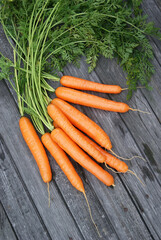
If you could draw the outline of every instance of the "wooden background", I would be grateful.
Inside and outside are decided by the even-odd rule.
[[[148,240],[153,239],[157,240],[161,239],[161,124],[161,48],[161,41],[154,39],[150,39],[154,52],[154,57],[155,73],[150,84],[154,89],[151,91],[141,89],[136,92],[128,103],[131,107],[141,109],[152,113],[148,115],[136,112],[130,112],[123,114],[114,113],[85,107],[75,106],[101,126],[109,135],[113,144],[113,150],[122,156],[129,157],[135,155],[139,155],[145,158],[146,162],[138,158],[134,159],[128,163],[130,169],[136,172],[139,178],[145,183],[144,187],[131,173],[121,174],[110,173],[115,177],[115,188],[106,186],[72,160],[71,160],[84,183],[86,192],[92,211],[93,217],[101,234],[103,239],[115,240],[120,239]],[[6,81],[1,81],[0,84],[0,240],[27,240],[32,239],[47,240],[51,239],[56,240],[98,240],[98,235],[91,221],[85,200],[83,195],[73,188],[53,158],[49,156],[51,166],[53,173],[53,180],[50,184],[51,202],[50,209],[48,206],[47,186],[42,181],[36,164],[32,156],[21,135],[18,124],[20,116],[18,111],[17,100],[14,92]],[[81,60],[81,65],[79,69],[72,65],[68,65],[62,74],[75,76],[91,80],[97,82],[120,85],[126,87],[125,74],[115,61],[107,60],[101,57],[95,70],[90,74],[88,74],[88,67],[85,62],[85,58]],[[144,0],[143,5],[144,11],[149,15],[148,20],[155,20],[156,26],[161,27],[161,4],[160,0]],[[0,26],[0,50],[6,56],[12,59],[12,51],[4,35],[2,28]],[[96,94],[100,96],[118,101],[126,102],[126,93],[124,92],[116,96],[104,94]]]

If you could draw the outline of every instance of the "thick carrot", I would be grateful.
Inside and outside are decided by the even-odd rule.
[[[126,103],[118,102],[110,100],[100,97],[90,94],[82,92],[72,89],[64,87],[58,87],[55,92],[55,93],[57,97],[72,103],[78,104],[86,106],[100,109],[105,110],[116,112],[124,113],[130,110],[130,108]]]
[[[121,92],[122,90],[122,88],[120,86],[116,85],[110,85],[98,83],[83,79],[75,77],[69,76],[63,76],[60,80],[60,82],[63,86],[76,89],[82,90],[86,90],[99,92],[106,93],[117,94]]]
[[[150,114],[150,112],[146,112],[139,109],[134,109],[130,107],[125,103],[121,102],[118,102],[110,100],[100,97],[90,94],[78,91],[74,89],[63,87],[58,87],[55,92],[57,97],[62,99],[73,103],[82,105],[86,106],[100,109],[110,111],[124,113],[130,110]]]
[[[58,128],[56,128],[51,132],[51,136],[54,141],[67,153],[77,162],[83,167],[98,178],[101,181],[108,186],[114,185],[114,180],[112,176],[106,171],[102,168],[95,162],[80,148],[78,146],[62,129]]]
[[[82,192],[86,191],[84,189],[83,183],[81,179],[70,161],[64,151],[59,147],[57,143],[52,140],[51,135],[50,133],[45,133],[41,138],[42,141],[44,145],[50,153],[54,158],[66,176],[71,183],[75,188],[81,192]]]
[[[82,133],[80,132],[85,139],[92,145],[97,149],[106,157],[105,162],[107,164],[111,167],[118,171],[119,172],[120,172],[124,173],[128,171],[128,165],[124,162],[120,160],[114,156],[107,152],[89,138]],[[54,127],[57,128],[59,127],[59,125],[54,123]]]
[[[108,135],[107,135],[103,129],[88,117],[77,109],[68,103],[61,99],[57,98],[54,98],[51,103],[55,105],[60,108],[62,112],[66,115],[69,120],[74,126],[78,128],[89,136],[93,139],[100,145],[105,148],[109,150],[112,148],[112,145]]]
[[[33,126],[30,120],[26,117],[21,117],[19,123],[20,129],[24,139],[30,150],[35,159],[40,171],[41,176],[43,180],[45,183],[49,183],[50,182],[52,178],[52,174],[50,166],[49,161],[44,148]]]
[[[50,116],[70,137],[74,141],[85,151],[95,159],[99,162],[104,162],[105,160],[105,156],[103,155],[86,140],[79,132],[71,123],[61,110],[56,106],[52,104],[49,104],[47,108],[48,112],[48,113]]]

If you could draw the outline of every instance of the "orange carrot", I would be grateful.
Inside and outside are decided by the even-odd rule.
[[[88,117],[77,109],[68,103],[64,101],[62,99],[54,98],[51,103],[57,106],[66,116],[73,125],[78,128],[89,136],[93,139],[100,145],[105,148],[109,150],[112,148],[112,145],[108,135],[107,135],[103,129]]]
[[[48,112],[48,113],[50,116],[73,140],[74,141],[84,150],[90,155],[98,161],[100,162],[104,162],[105,161],[105,157],[85,139],[82,136],[79,132],[71,123],[61,110],[56,106],[52,104],[49,104],[47,108]]]
[[[83,183],[81,179],[70,161],[64,151],[59,147],[57,143],[52,140],[51,135],[50,133],[45,133],[41,138],[42,141],[44,145],[50,153],[54,158],[64,173],[67,177],[68,179],[75,188],[81,192],[82,192],[86,191],[84,189]]]
[[[75,169],[71,163],[69,159],[63,150],[57,143],[53,141],[50,133],[45,133],[41,138],[44,145],[48,150],[50,153],[54,158],[66,176],[70,182],[78,191],[82,192],[86,200],[89,211],[90,217],[96,229],[99,236],[101,236],[92,216],[91,208],[90,207],[85,191],[82,180],[81,179]]]
[[[99,92],[106,93],[118,94],[119,93],[123,90],[120,86],[116,85],[110,85],[98,83],[83,79],[75,77],[69,76],[63,76],[60,80],[60,82],[63,86],[76,89],[82,90],[86,90]]]
[[[114,180],[112,176],[106,171],[102,168],[95,162],[80,148],[78,146],[62,129],[58,128],[57,128],[52,131],[51,136],[54,141],[67,153],[77,162],[83,167],[94,175],[101,181],[108,186],[114,185]]]
[[[80,132],[81,135],[92,145],[97,149],[106,157],[105,162],[107,164],[111,167],[118,171],[119,172],[120,172],[124,173],[128,171],[128,165],[124,162],[120,160],[114,156],[107,152],[94,142],[89,138],[82,133]],[[57,128],[59,128],[59,125],[54,123],[54,127]]]
[[[125,103],[119,102],[114,101],[103,98],[90,94],[82,92],[72,89],[64,87],[58,87],[55,92],[55,93],[57,97],[72,103],[78,104],[86,106],[100,109],[105,110],[116,112],[122,112],[122,113],[126,112],[130,110],[129,106]]]
[[[138,111],[144,113],[146,113],[151,114],[148,112],[142,111],[138,109],[134,109],[130,108],[127,104],[122,102],[118,102],[110,100],[100,97],[90,94],[82,92],[72,89],[64,87],[58,87],[55,92],[55,93],[57,97],[62,99],[73,103],[82,105],[86,106],[100,109],[110,111],[124,113],[130,110],[134,111]]]
[[[45,183],[49,183],[50,182],[52,178],[52,174],[50,166],[49,161],[44,148],[33,126],[30,120],[26,117],[21,117],[19,123],[20,129],[24,139],[30,150],[35,159],[40,171],[41,176],[43,180]]]

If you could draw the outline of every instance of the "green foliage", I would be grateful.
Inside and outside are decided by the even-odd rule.
[[[17,0],[15,1],[3,1],[0,5],[0,21],[8,37],[12,38],[15,44],[17,53],[14,65],[16,66],[18,76],[16,82],[19,86],[18,90],[21,95],[25,96],[28,106],[23,109],[31,115],[32,109],[34,109],[32,117],[36,123],[35,112],[38,112],[37,116],[41,116],[46,126],[51,122],[46,113],[45,107],[49,98],[45,90],[53,90],[48,84],[44,84],[46,80],[45,76],[52,74],[53,69],[63,71],[64,66],[69,62],[77,63],[80,56],[84,55],[89,66],[90,73],[96,66],[99,56],[102,55],[106,58],[117,58],[120,64],[127,74],[127,84],[129,88],[128,98],[131,97],[133,91],[136,90],[138,83],[147,87],[155,68],[150,64],[153,57],[152,49],[147,36],[154,36],[161,39],[161,34],[159,29],[155,28],[152,22],[147,23],[147,16],[143,15],[140,5],[142,0],[130,0],[126,1],[118,0],[65,0],[67,1],[59,0]],[[8,63],[3,60],[1,66],[2,70],[0,78],[6,78],[10,75]],[[43,128],[37,123],[37,128]]]
[[[11,67],[12,63],[8,58],[5,58],[0,52],[0,80],[6,79],[10,78],[10,76],[14,73],[11,71]]]

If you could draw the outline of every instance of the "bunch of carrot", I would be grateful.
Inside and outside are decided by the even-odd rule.
[[[84,90],[89,90],[110,93],[120,93],[122,89],[118,86],[114,85],[114,86],[96,83],[81,79],[67,76],[61,78],[60,83],[66,87],[60,87],[56,89],[56,94],[57,98],[53,99],[46,109],[53,122],[53,129],[51,133],[44,133],[41,138],[42,144],[32,124],[29,119],[23,116],[19,122],[22,134],[36,161],[40,171],[43,181],[49,184],[52,178],[51,170],[47,156],[43,146],[44,145],[56,161],[73,186],[78,190],[84,194],[89,208],[90,209],[83,184],[81,179],[68,158],[66,153],[70,156],[83,167],[95,176],[101,181],[108,186],[114,186],[114,177],[105,170],[88,156],[90,156],[99,163],[104,163],[119,172],[125,173],[125,172],[129,171],[127,164],[106,151],[103,148],[112,152],[112,145],[109,137],[102,128],[84,114],[68,103],[64,99],[70,102],[111,111],[125,112],[131,109],[126,103],[119,103],[105,99],[75,90],[71,89],[74,88]],[[93,222],[95,224],[94,222],[90,211],[90,215]]]

